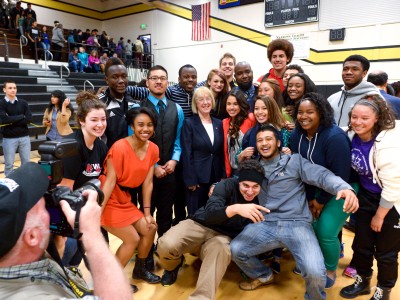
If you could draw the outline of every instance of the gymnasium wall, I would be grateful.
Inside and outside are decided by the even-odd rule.
[[[273,35],[305,33],[310,35],[310,57],[305,60],[296,60],[292,62],[301,65],[318,85],[341,84],[341,61],[349,55],[357,53],[363,54],[373,61],[370,70],[383,69],[389,74],[390,81],[400,80],[400,21],[396,22],[382,11],[382,7],[390,11],[400,5],[400,1],[395,0],[373,1],[355,0],[349,1],[337,0],[334,7],[331,0],[320,0],[320,22],[307,23],[269,28],[264,28],[264,2],[227,9],[218,9],[218,1],[213,0],[211,7],[211,40],[197,42],[191,41],[191,5],[206,2],[197,0],[177,0],[167,2],[155,1],[148,4],[120,10],[118,12],[108,11],[102,13],[94,9],[93,13],[85,13],[88,18],[76,15],[81,9],[71,9],[72,13],[67,13],[33,5],[38,15],[39,23],[52,24],[56,18],[63,23],[65,28],[95,28],[105,31],[116,40],[121,36],[132,39],[143,34],[151,34],[153,52],[155,56],[155,63],[165,66],[169,72],[171,80],[176,81],[179,67],[188,63],[192,64],[197,68],[200,79],[204,79],[210,69],[218,66],[218,61],[223,53],[230,52],[235,55],[238,61],[246,60],[251,64],[256,78],[267,71],[271,66],[266,57],[266,46]],[[345,41],[329,42],[329,26],[346,27]],[[367,6],[371,13],[370,15],[358,12],[363,6]],[[123,16],[129,9],[136,9],[134,14]],[[140,24],[147,24],[147,29],[140,29]],[[350,12],[348,10],[357,8],[357,2],[360,9]],[[347,3],[352,3],[352,7],[346,7]],[[376,7],[370,6],[375,3]]]

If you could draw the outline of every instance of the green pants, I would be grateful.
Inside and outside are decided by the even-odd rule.
[[[333,271],[337,269],[338,261],[340,257],[340,242],[338,238],[338,235],[341,230],[343,225],[349,216],[350,214],[343,212],[344,199],[336,200],[336,196],[335,194],[324,207],[319,218],[313,222],[313,227],[321,248],[325,261],[325,266],[328,271]],[[358,184],[350,184],[357,193],[358,190]]]

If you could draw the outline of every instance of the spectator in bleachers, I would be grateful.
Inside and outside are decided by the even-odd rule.
[[[100,71],[100,61],[98,55],[98,53],[96,49],[93,49],[90,54],[88,59],[89,65],[91,68],[92,72],[97,73]]]
[[[26,14],[26,11],[25,13],[25,19],[24,21],[25,25],[24,25],[27,30],[31,27],[32,27],[32,25],[35,20],[32,16],[31,14]]]
[[[124,48],[125,44],[124,41],[124,37],[120,37],[120,40],[118,42],[117,49],[116,47],[117,51],[116,49],[119,58],[123,59],[124,57]]]
[[[36,12],[32,9],[32,5],[33,4],[29,3],[28,2],[27,7],[25,10],[25,14],[28,16],[30,13],[32,17],[32,18],[37,21],[37,19]]]
[[[3,146],[5,168],[4,172],[6,177],[12,172],[14,164],[15,156],[18,149],[22,165],[30,161],[30,156],[31,146],[28,125],[31,122],[32,114],[26,101],[17,97],[17,87],[14,81],[5,81],[3,85],[3,91],[5,94],[5,98],[0,100],[0,118],[3,124],[7,124],[3,129],[3,141],[2,148]]]
[[[109,52],[110,50],[109,55],[110,57],[114,55],[113,54],[116,52],[116,45],[114,41],[114,38],[110,38],[109,43]]]
[[[84,67],[80,60],[79,61],[78,52],[78,48],[74,47],[70,52],[68,56],[68,65],[72,72],[83,72],[84,68]]]
[[[52,45],[54,50],[53,55],[54,61],[61,61],[62,55],[62,50],[64,46],[64,42],[65,44],[67,42],[64,37],[63,30],[63,25],[60,23],[57,24],[57,26],[55,22],[55,27],[53,28],[52,39]]]
[[[78,29],[75,34],[74,37],[74,39],[75,43],[78,47],[82,45],[82,30],[80,29]]]
[[[41,39],[41,48],[42,48],[44,53],[43,56],[46,56],[42,59],[46,58],[46,60],[50,60],[51,56],[50,55],[47,51],[51,50],[50,49],[50,41],[49,36],[47,32],[47,27],[44,25],[42,28],[42,30],[39,35],[40,35]]]
[[[88,51],[91,51],[92,49],[96,49],[100,48],[100,45],[98,41],[97,34],[98,33],[97,29],[93,29],[91,32],[91,34],[86,41],[87,47],[88,47]]]
[[[82,45],[79,49],[78,57],[81,63],[81,68],[82,68],[80,72],[82,73],[86,72],[90,72],[91,71],[91,67],[89,66],[88,57],[87,53],[86,52],[84,47]]]
[[[104,73],[105,67],[106,64],[109,59],[108,55],[106,51],[105,50],[100,58],[100,68],[102,73]]]
[[[25,11],[22,11],[21,13],[17,15],[16,20],[18,30],[17,33],[17,38],[20,38],[20,36],[25,35],[26,28],[25,25]]]
[[[44,113],[43,120],[43,124],[46,128],[46,132],[45,132],[47,140],[58,140],[65,136],[70,134],[73,132],[69,124],[70,119],[73,112],[73,108],[69,98],[67,98],[64,92],[60,90],[56,90],[51,93],[51,99]]]
[[[68,46],[69,50],[73,50],[75,47],[75,45],[74,32],[70,30],[68,33],[67,40],[68,42]]]
[[[143,43],[139,36],[138,36],[134,44],[135,48],[134,46],[135,59],[137,68],[142,68],[143,52],[144,52]]]
[[[21,6],[21,1],[17,1],[16,4],[16,6],[11,9],[10,18],[11,16],[11,28],[18,28],[18,23],[16,22],[17,18],[17,16],[21,16],[23,9]]]
[[[125,64],[127,68],[131,66],[132,58],[132,46],[130,38],[129,40],[128,38],[127,42],[124,47],[125,53]]]
[[[104,31],[103,31],[99,39],[99,44],[100,42],[101,47],[105,48],[109,48],[109,38],[106,32]],[[108,49],[104,49],[107,51],[108,51]]]
[[[91,34],[91,33],[90,29],[86,29],[86,31],[82,33],[82,42],[85,43],[86,43],[87,40]]]
[[[37,22],[35,21],[34,21],[31,27],[27,29],[27,36],[30,48],[31,48],[31,51],[32,59],[36,59],[37,56],[39,57],[39,55],[37,55],[36,57],[35,45],[37,49],[37,50],[41,49],[40,44],[41,46],[41,39],[39,34],[39,30],[37,26]]]

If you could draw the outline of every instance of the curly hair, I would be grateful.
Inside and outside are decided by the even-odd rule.
[[[231,117],[231,124],[232,126],[230,127],[228,132],[229,136],[234,137],[232,138],[238,139],[239,137],[240,127],[248,116],[248,114],[250,107],[247,101],[247,98],[245,94],[241,90],[237,89],[233,89],[228,95],[228,99],[231,96],[236,98],[238,104],[240,109],[239,113],[232,119]]]
[[[314,104],[318,112],[320,120],[319,126],[326,127],[331,127],[334,123],[334,113],[332,108],[330,104],[324,96],[318,93],[312,92],[304,95],[304,97],[297,102],[295,108],[295,116],[297,116],[300,104],[305,101],[309,101]],[[300,131],[304,131],[296,117],[295,124],[296,129]]]
[[[85,121],[87,115],[91,110],[96,109],[104,109],[104,110],[107,115],[107,109],[106,104],[99,100],[94,91],[81,91],[77,94],[76,98],[76,102],[78,106],[78,108],[76,114],[76,121],[79,127],[81,126],[79,121]]]
[[[378,118],[378,121],[375,123],[372,134],[374,139],[380,132],[384,130],[393,129],[396,124],[396,120],[395,115],[391,107],[387,103],[380,95],[376,94],[372,94],[370,95],[366,95],[356,102],[349,112],[349,116],[348,131],[352,130],[351,121],[351,117],[353,109],[357,106],[360,105],[366,106],[371,108]]]
[[[208,74],[205,86],[210,89],[209,80],[210,82],[212,78],[215,74],[216,75],[222,79],[224,83],[224,87],[222,91],[217,95],[218,98],[219,94],[224,95],[226,95],[229,91],[229,84],[225,75],[218,69],[212,69]]]
[[[268,83],[274,94],[273,97],[277,104],[280,110],[284,105],[284,103],[282,91],[280,88],[279,82],[277,80],[273,79],[264,78],[261,82],[260,85],[260,87],[263,82]]]
[[[274,99],[267,95],[257,95],[254,102],[256,105],[257,101],[262,101],[266,107],[266,108],[268,112],[268,123],[273,124],[276,128],[280,129],[284,127],[285,125],[285,120],[282,114],[281,110]]]
[[[271,61],[273,52],[277,51],[275,50],[280,50],[284,51],[286,55],[288,60],[288,64],[291,62],[294,54],[294,49],[293,45],[290,41],[283,39],[275,39],[269,43],[267,50],[267,56],[269,60],[270,61]]]

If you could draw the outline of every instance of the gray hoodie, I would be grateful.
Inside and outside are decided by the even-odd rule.
[[[274,170],[263,182],[261,191],[258,197],[259,204],[271,210],[270,213],[265,215],[265,221],[272,221],[287,220],[312,222],[312,216],[306,198],[305,187],[305,183],[316,186],[331,194],[335,195],[338,191],[346,189],[353,190],[351,186],[326,168],[312,163],[298,154],[289,155],[282,154]]]
[[[340,91],[330,96],[328,100],[334,111],[334,117],[336,124],[340,127],[347,127],[349,121],[348,114],[351,109],[356,102],[365,95],[370,94],[376,94],[380,95],[379,89],[371,83],[364,81],[363,80],[360,84],[349,90],[345,90],[345,87],[343,86]]]

